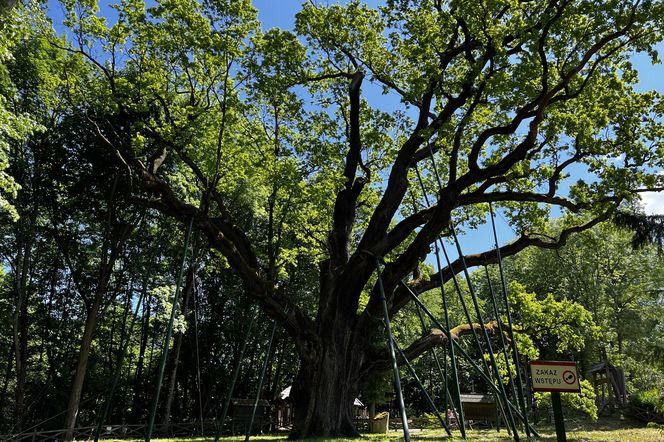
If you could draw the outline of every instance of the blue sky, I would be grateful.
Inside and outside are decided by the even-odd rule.
[[[253,0],[253,4],[259,10],[259,17],[265,30],[275,27],[290,30],[294,28],[295,15],[301,6],[303,0]],[[635,54],[632,59],[634,65],[640,73],[640,83],[637,87],[642,91],[655,89],[664,94],[664,64],[652,65],[649,58],[646,54]],[[465,253],[474,253],[489,249],[493,241],[490,231],[490,226],[485,224],[476,231],[468,232],[461,237]],[[653,213],[664,214],[664,193],[652,193],[643,195],[644,206],[647,213]],[[499,235],[501,243],[511,240],[515,235],[506,222],[499,214],[497,218]],[[370,86],[365,88],[365,93],[367,89],[371,99],[378,99],[390,107],[398,104],[399,100],[395,97],[379,97],[379,89],[375,88],[375,95]],[[61,18],[60,7],[55,0],[50,0],[51,12],[58,30],[62,32],[62,27],[56,22]],[[103,15],[113,16],[115,11],[105,6],[109,1],[101,0]],[[378,0],[364,0],[372,7],[384,3]],[[660,44],[658,48],[660,53],[664,54],[664,44]],[[325,0],[314,0],[321,5],[329,2]],[[329,1],[330,4],[336,1]]]
[[[258,9],[260,18],[265,30],[275,27],[290,30],[294,28],[295,15],[301,6],[301,0],[253,0],[254,6]],[[634,65],[640,73],[640,82],[638,86],[639,90],[644,91],[655,89],[664,94],[664,65],[660,64],[656,65],[652,64],[647,54],[635,54],[632,59]],[[467,232],[461,239],[464,253],[477,253],[488,249],[493,244],[493,240],[489,224],[485,224],[475,231]],[[646,213],[664,214],[664,193],[649,193],[642,196]],[[499,213],[497,220],[499,240],[503,243],[514,238],[515,234]],[[373,6],[383,3],[376,0],[365,1]],[[664,44],[660,44],[658,48],[660,54],[664,54]],[[456,253],[451,246],[449,252],[456,257]],[[326,3],[319,0],[318,3]]]

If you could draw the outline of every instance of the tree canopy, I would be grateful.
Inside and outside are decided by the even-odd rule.
[[[43,249],[52,254],[51,293],[66,291],[82,302],[76,314],[84,328],[69,400],[67,426],[73,426],[99,322],[124,292],[131,307],[133,287],[164,285],[142,277],[175,255],[148,247],[152,241],[173,231],[172,222],[193,222],[200,259],[241,287],[233,295],[235,312],[255,304],[285,332],[300,362],[291,394],[297,406],[293,436],[356,434],[350,415],[353,399],[383,363],[374,345],[382,326],[374,319],[382,314],[376,269],[379,264],[392,317],[410,304],[409,290],[423,295],[468,266],[494,264],[498,257],[489,241],[485,250],[432,270],[426,261],[436,239],[470,231],[487,220],[490,202],[518,234],[513,241],[500,245],[501,256],[510,257],[532,246],[555,250],[575,235],[611,218],[619,208],[633,207],[642,192],[661,189],[664,154],[661,94],[636,90],[639,74],[630,61],[636,51],[659,61],[655,46],[663,40],[664,5],[657,1],[493,1],[387,0],[375,8],[355,0],[325,6],[304,1],[292,31],[263,28],[250,0],[123,0],[101,8],[95,0],[62,0],[61,36],[49,27],[44,4],[19,5],[5,12],[0,47],[0,186],[3,208],[15,207],[16,224],[3,220],[8,239],[4,250],[15,303],[13,344],[21,411],[30,329],[29,304],[39,292],[29,276]],[[423,336],[411,344],[421,353],[441,343]],[[130,261],[144,252],[154,254],[132,269]],[[547,229],[551,216],[560,217],[556,230]],[[197,278],[189,276],[192,294]]]

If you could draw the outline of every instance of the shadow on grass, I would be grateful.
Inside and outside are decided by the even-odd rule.
[[[664,430],[657,428],[646,428],[645,424],[627,419],[614,418],[601,420],[596,422],[572,420],[566,421],[567,438],[568,442],[664,442]],[[309,438],[305,442],[375,442],[379,441],[400,442],[404,440],[402,433],[398,431],[391,431],[386,434],[365,434],[358,438]],[[466,442],[507,442],[514,440],[503,428],[499,433],[494,428],[484,430],[468,430],[468,437]],[[420,430],[416,429],[411,432],[412,441],[463,441],[458,430],[453,431],[453,438],[449,438],[443,429],[434,429]],[[529,439],[533,441],[556,442],[555,430],[552,425],[536,425],[541,437]],[[257,436],[251,438],[250,442],[288,442],[287,435],[281,435]],[[159,439],[154,442],[202,442],[213,441],[213,438],[180,438],[176,439]],[[221,438],[221,442],[244,442],[243,436]],[[525,441],[525,435],[521,434],[521,440]],[[130,442],[126,440],[121,442]]]

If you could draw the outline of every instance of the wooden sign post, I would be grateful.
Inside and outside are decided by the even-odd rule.
[[[566,435],[560,395],[561,392],[570,392],[579,393],[581,392],[576,362],[562,361],[543,361],[539,360],[529,362],[531,373],[531,379],[533,391],[551,392],[552,405],[554,413],[554,417],[557,439],[558,442],[566,442]]]

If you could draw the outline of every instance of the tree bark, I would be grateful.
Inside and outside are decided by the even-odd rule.
[[[96,328],[97,320],[103,297],[104,292],[98,291],[96,294],[92,305],[87,313],[84,331],[80,347],[78,360],[70,392],[69,400],[65,420],[65,427],[67,431],[65,437],[65,441],[71,441],[73,437],[73,432],[78,414],[80,401],[90,353],[92,342]]]
[[[346,311],[342,305],[337,305],[336,308],[319,317],[319,332],[320,340],[315,347],[299,348],[300,367],[291,391],[291,398],[294,408],[294,424],[290,437],[296,439],[314,436],[321,437],[354,437],[359,435],[353,423],[353,404],[362,386],[370,376],[389,371],[392,363],[386,354],[373,354],[369,344],[372,335],[381,330],[380,321],[375,321],[372,329],[367,333],[366,323],[358,325],[357,315]],[[431,348],[446,346],[449,338],[442,330],[431,329],[429,333],[416,340],[403,351],[406,356],[411,361]],[[476,323],[459,325],[450,330],[451,339],[457,340],[482,326]],[[498,331],[497,323],[494,321],[483,325],[489,334],[494,334]],[[400,365],[406,363],[401,356],[396,362]],[[322,284],[323,288],[331,282],[323,280]]]
[[[353,403],[359,392],[360,386],[359,367],[346,359],[344,353],[339,353],[337,343],[331,343],[329,347],[322,349],[322,352],[307,358],[302,358],[299,370],[291,391],[291,398],[294,408],[294,419],[292,431],[290,435],[290,439],[299,439],[314,435],[321,437],[353,437],[360,436],[353,423]],[[361,355],[355,354],[350,359]]]
[[[27,290],[27,285],[29,269],[29,262],[32,249],[32,240],[28,231],[25,235],[20,233],[17,238],[19,252],[16,258],[14,269],[15,273],[14,278],[15,308],[13,326],[13,341],[15,357],[16,384],[15,395],[16,399],[14,412],[17,432],[21,430],[23,417],[25,394],[25,386],[27,367],[28,335],[28,304],[29,298]],[[31,218],[29,226],[34,225]]]
[[[78,360],[70,392],[69,400],[65,420],[65,428],[67,431],[65,435],[65,441],[71,441],[72,439],[78,413],[82,391],[87,369],[91,346],[102,304],[107,294],[110,279],[121,245],[127,237],[131,228],[127,226],[127,229],[117,242],[114,241],[114,245],[103,254],[99,273],[99,280],[97,285],[92,303],[87,311],[86,320],[80,347]]]
[[[300,366],[291,390],[291,398],[294,409],[293,427],[290,437],[296,439],[313,436],[324,437],[355,437],[359,434],[353,423],[353,403],[361,388],[363,371],[366,360],[366,350],[370,341],[371,333],[357,335],[357,316],[355,311],[348,308],[339,292],[353,290],[352,286],[341,284],[334,271],[322,263],[321,268],[321,301],[318,311],[316,337],[307,341],[296,344],[300,360]]]

